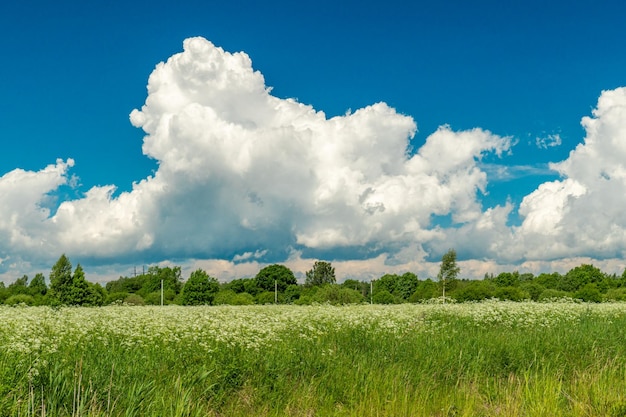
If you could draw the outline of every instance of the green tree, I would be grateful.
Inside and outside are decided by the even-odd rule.
[[[46,284],[44,275],[41,273],[37,273],[30,283],[28,289],[30,295],[35,296],[42,296],[46,294],[48,290],[48,288]]]
[[[438,278],[442,285],[442,294],[445,301],[445,295],[446,287],[452,287],[457,278],[457,277],[460,272],[460,267],[457,266],[456,259],[456,252],[454,249],[450,249],[443,255]]]
[[[201,269],[199,269],[191,273],[190,277],[184,285],[182,291],[182,305],[193,305],[212,304],[217,293],[219,292],[220,288],[219,282],[214,278],[209,276],[206,272]]]
[[[29,279],[27,275],[24,275],[8,286],[8,292],[10,296],[21,294],[28,294],[28,279]]]
[[[82,266],[78,264],[72,277],[72,282],[67,291],[63,294],[62,294],[60,299],[63,304],[72,305],[79,305],[88,304],[89,294],[90,296],[89,286],[85,278],[85,274]]]
[[[438,297],[438,288],[437,283],[429,278],[419,282],[416,289],[409,299],[410,302],[419,302]]]
[[[151,266],[145,276],[141,289],[136,292],[146,299],[148,294],[161,291],[161,284],[162,282],[164,291],[171,290],[173,291],[175,295],[179,294],[182,288],[181,270],[180,266],[170,267]]]
[[[574,294],[574,298],[580,299],[586,302],[591,302],[598,303],[602,301],[602,295],[598,288],[596,284],[592,283],[586,284]]]
[[[256,286],[263,291],[274,292],[276,284],[278,291],[284,292],[288,286],[297,284],[297,281],[292,271],[286,266],[277,264],[273,264],[265,267],[258,272],[255,278]]]
[[[512,273],[508,272],[503,272],[493,279],[494,284],[499,287],[511,287],[518,286],[520,281],[519,277],[519,273],[516,271]]]
[[[326,284],[336,284],[335,270],[332,266],[330,262],[316,261],[312,269],[306,272],[306,276],[305,283],[306,286],[320,286]]]
[[[328,284],[320,287],[313,297],[313,301],[320,303],[328,303],[334,305],[342,305],[363,303],[364,299],[360,292],[349,288],[346,288],[336,284]]]
[[[419,284],[419,280],[417,275],[411,272],[406,272],[401,276],[397,279],[396,283],[395,294],[399,297],[406,301],[408,301],[413,293],[415,292]]]
[[[72,266],[70,261],[64,253],[54,265],[50,273],[50,289],[51,298],[57,302],[63,304],[71,290],[73,284],[72,277]]]
[[[604,282],[608,277],[598,268],[588,264],[583,264],[572,269],[564,275],[559,289],[563,291],[574,292],[588,284],[596,284],[598,288],[608,288],[608,284]]]

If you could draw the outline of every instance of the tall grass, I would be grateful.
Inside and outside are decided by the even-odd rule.
[[[0,416],[465,416],[625,416],[626,406],[626,304],[589,305],[569,303],[484,303],[477,304],[332,307],[328,306],[166,307],[46,308],[0,308]]]

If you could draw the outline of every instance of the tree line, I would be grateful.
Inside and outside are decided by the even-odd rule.
[[[438,299],[460,302],[477,301],[494,298],[513,301],[530,300],[536,301],[566,297],[591,302],[601,302],[607,300],[626,301],[626,270],[619,276],[606,274],[593,265],[585,264],[578,266],[563,274],[557,272],[534,275],[530,273],[504,272],[497,275],[486,274],[482,280],[459,279],[460,269],[456,263],[456,252],[452,249],[443,256],[438,277],[421,280],[415,273],[386,274],[372,281],[348,279],[338,285],[336,281],[335,270],[330,262],[317,261],[307,273],[304,284],[299,284],[293,272],[287,266],[275,264],[264,267],[253,277],[236,279],[222,284],[202,269],[195,270],[184,281],[180,266],[168,267],[152,266],[140,274],[131,277],[125,276],[102,285],[88,281],[80,264],[73,268],[68,256],[62,255],[50,271],[48,282],[42,273],[36,274],[31,280],[25,275],[7,286],[0,281],[0,304],[100,306],[114,304],[149,305],[169,304],[196,305],[300,304],[327,303],[339,305],[369,302],[380,304],[415,303]]]

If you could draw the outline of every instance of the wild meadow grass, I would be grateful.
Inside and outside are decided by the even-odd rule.
[[[486,302],[473,304],[367,305],[340,307],[325,306],[111,307],[94,308],[0,307],[0,416],[626,416],[626,304],[533,303]]]

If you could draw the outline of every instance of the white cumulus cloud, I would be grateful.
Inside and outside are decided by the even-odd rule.
[[[295,100],[275,97],[245,52],[229,53],[202,38],[185,39],[182,52],[157,65],[148,80],[146,104],[130,113],[131,124],[144,130],[143,153],[158,162],[158,171],[114,197],[115,185],[93,187],[80,198],[62,201],[54,212],[49,200],[57,189],[74,181],[68,172],[74,161],[59,161],[35,173],[17,169],[0,177],[0,267],[17,269],[31,263],[49,263],[62,253],[109,264],[133,260],[186,260],[193,265],[213,265],[226,275],[226,270],[250,273],[266,259],[300,265],[308,252],[342,250],[343,267],[380,270],[385,265],[399,271],[404,266],[415,268],[432,253],[440,253],[452,246],[491,265],[499,259],[511,262],[622,253],[626,250],[626,192],[626,89],[603,92],[593,116],[582,120],[588,136],[563,162],[550,165],[563,179],[542,184],[522,201],[518,211],[523,220],[520,226],[507,226],[509,215],[516,209],[511,203],[483,208],[478,197],[487,190],[488,176],[480,160],[488,154],[507,155],[514,141],[479,128],[460,132],[443,125],[414,153],[408,153],[409,142],[417,130],[416,121],[381,102],[329,119],[323,112]],[[453,225],[445,228],[433,223],[433,216],[448,216]],[[485,270],[472,263],[472,271]]]

